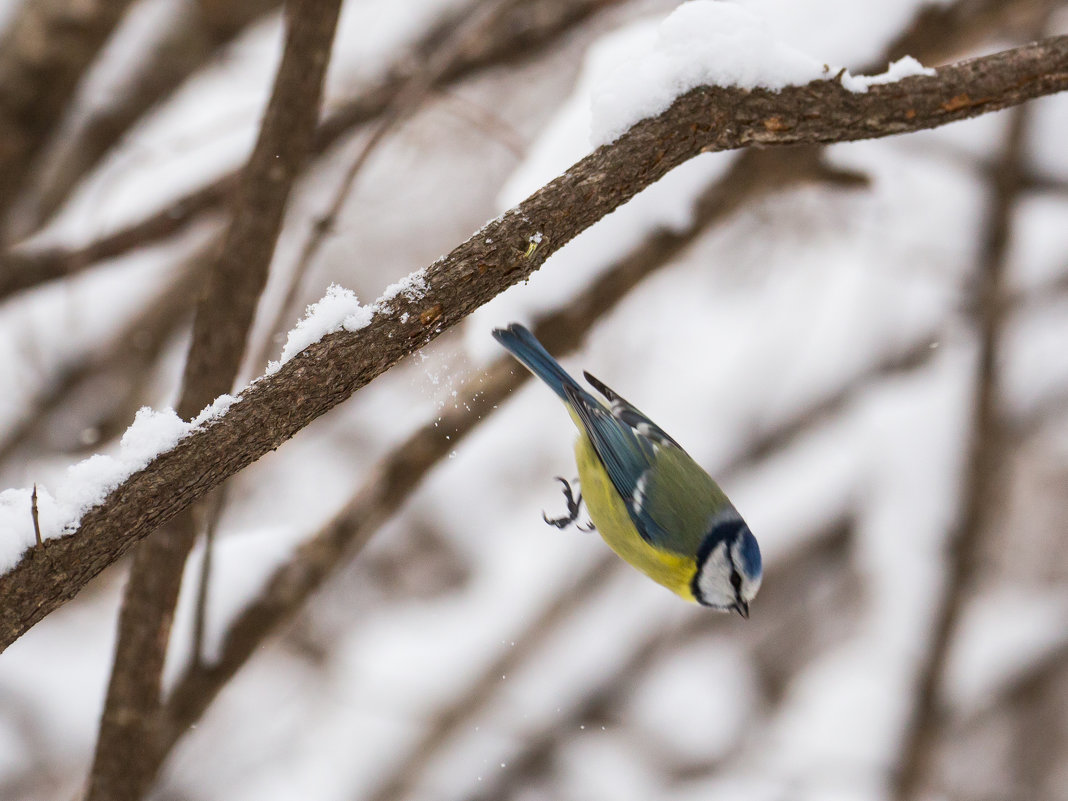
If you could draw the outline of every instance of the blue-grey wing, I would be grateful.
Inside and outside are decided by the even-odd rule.
[[[660,444],[669,444],[681,450],[681,446],[661,428],[646,415],[625,399],[594,376],[588,372],[584,371],[583,375],[590,384],[608,400],[611,405],[612,415],[645,437]]]
[[[611,410],[579,388],[565,388],[566,394],[640,535],[653,546],[680,553],[693,553],[703,535],[709,514],[719,505],[722,494],[708,476],[671,438],[639,411],[594,379],[591,383],[613,403]]]

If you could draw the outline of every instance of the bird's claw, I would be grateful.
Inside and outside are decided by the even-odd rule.
[[[573,493],[570,483],[562,477],[558,476],[554,478],[562,484],[567,508],[567,514],[558,518],[550,518],[543,511],[543,519],[547,524],[563,530],[574,523],[580,531],[593,531],[593,523],[577,524],[582,497],[581,493]]]

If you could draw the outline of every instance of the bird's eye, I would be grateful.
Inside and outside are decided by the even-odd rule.
[[[740,591],[742,583],[742,578],[737,570],[732,569],[730,580],[732,587],[737,595]]]

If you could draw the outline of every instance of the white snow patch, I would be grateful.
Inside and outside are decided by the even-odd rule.
[[[423,296],[428,288],[425,278],[425,271],[421,269],[411,273],[404,278],[387,287],[383,293],[380,303],[390,300],[401,294],[409,300],[415,300]]]
[[[701,85],[712,85],[775,89],[828,77],[828,66],[775,39],[762,18],[748,9],[718,0],[693,0],[681,5],[660,24],[653,45],[638,49],[638,55],[620,66],[597,87],[592,98],[593,120],[591,138],[595,145],[611,142],[641,119],[657,115],[669,107],[675,98]]]
[[[37,486],[37,506],[42,539],[49,539],[63,536],[76,530],[82,517],[88,510],[104,501],[108,494],[134,473],[144,468],[161,453],[171,449],[182,439],[212,420],[224,415],[237,398],[223,394],[190,422],[185,422],[171,409],[156,411],[148,407],[141,408],[122,437],[117,454],[95,454],[67,469],[62,479],[51,489],[43,484]],[[0,542],[0,572],[8,570],[17,563],[26,549],[36,542],[31,510],[32,488],[16,488],[0,492],[0,529],[5,535]]]
[[[890,64],[886,72],[873,76],[853,76],[846,70],[841,79],[842,85],[850,91],[858,93],[865,93],[871,85],[886,84],[896,82],[904,78],[918,75],[933,76],[936,71],[932,68],[924,67],[919,61],[911,56],[905,56]]]
[[[873,84],[890,83],[912,75],[935,73],[908,55],[892,64],[884,74],[869,77],[853,76],[810,56],[776,37],[763,17],[748,8],[720,0],[693,0],[682,4],[659,25],[655,36],[634,48],[634,55],[599,82],[592,96],[591,142],[596,146],[611,142],[640,120],[657,115],[667,109],[676,98],[699,86],[709,85],[778,90],[785,87],[834,78],[841,71],[841,84],[850,91],[864,93]]]
[[[306,315],[289,333],[279,361],[270,361],[265,374],[274,374],[295,355],[327,335],[342,330],[357,331],[370,324],[375,306],[361,306],[354,292],[336,284],[331,284],[323,298],[307,307]],[[405,290],[405,282],[394,284],[387,292],[394,290],[394,295]],[[412,276],[404,280],[411,283]]]
[[[272,375],[294,356],[327,335],[342,330],[354,332],[369,326],[375,313],[389,309],[390,301],[401,295],[409,300],[416,300],[424,296],[428,289],[425,269],[413,272],[387,287],[378,301],[366,306],[360,304],[355,293],[337,284],[331,284],[323,298],[307,307],[306,314],[288,334],[286,343],[278,360],[268,362],[266,375]],[[410,315],[402,312],[401,321],[405,323]]]

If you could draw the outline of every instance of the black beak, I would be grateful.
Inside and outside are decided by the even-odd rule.
[[[744,619],[749,619],[749,604],[745,601],[738,601],[732,608]]]

